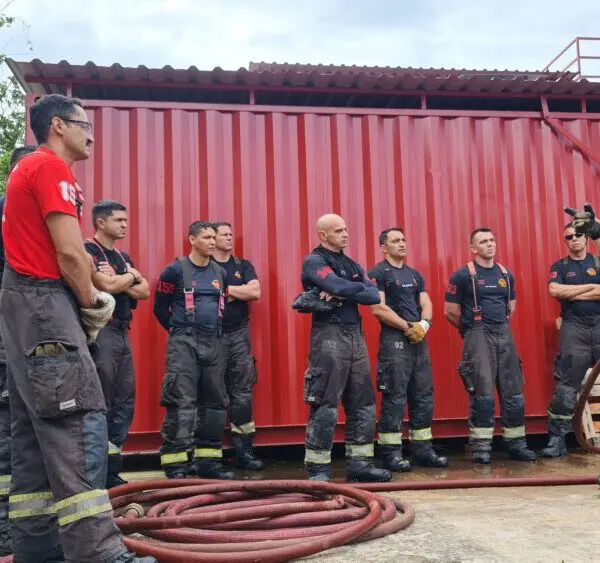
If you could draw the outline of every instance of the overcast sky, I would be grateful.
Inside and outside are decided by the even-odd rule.
[[[29,25],[28,34],[33,50],[28,52],[21,28],[15,28],[9,33],[0,31],[0,45],[8,44],[5,51],[18,60],[38,58],[47,63],[65,59],[76,65],[91,61],[103,66],[117,62],[125,66],[161,67],[166,64],[180,69],[193,65],[201,69],[247,67],[250,61],[473,68],[491,68],[531,70],[541,68],[574,37],[600,35],[600,3],[596,0],[422,0],[242,0],[14,0],[7,9],[7,14],[18,16]],[[589,54],[600,54],[599,42],[588,47]]]

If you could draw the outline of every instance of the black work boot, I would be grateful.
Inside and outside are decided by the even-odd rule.
[[[471,449],[473,462],[480,464],[490,464],[492,461],[491,446],[491,442],[486,441],[482,440],[473,440],[469,440],[469,445]]]
[[[509,440],[505,440],[505,444],[510,458],[515,460],[533,462],[536,458],[535,452],[528,448],[526,441],[527,440],[523,437]]]
[[[448,467],[448,459],[444,456],[439,456],[434,449],[431,443],[427,442],[418,443],[414,441],[411,445],[412,453],[412,464],[427,467],[434,467],[443,468]]]
[[[127,484],[128,482],[120,477],[117,473],[116,475],[108,475],[107,477],[106,488],[108,489],[116,487],[122,485]]]
[[[390,471],[395,472],[406,472],[411,471],[412,467],[409,461],[403,459],[402,450],[402,446],[396,446],[392,447],[388,446],[380,446],[379,451],[384,467]]]
[[[0,521],[0,556],[7,556],[12,554],[12,543],[9,519],[4,520]]]
[[[552,457],[567,456],[567,450],[565,440],[566,439],[562,436],[550,433],[549,438],[547,446],[542,450],[541,455],[544,457]]]
[[[331,464],[326,464],[306,463],[305,466],[309,476],[308,479],[316,481],[331,481]]]
[[[347,458],[346,462],[347,474],[347,480],[350,482],[386,482],[390,480],[392,476],[390,472],[386,469],[379,469],[374,466],[371,460],[368,460],[356,458]]]
[[[119,454],[113,454],[108,456],[106,489],[109,489],[117,486],[122,485],[127,483],[127,481],[121,478],[119,474],[122,468],[122,456]]]
[[[123,553],[118,557],[110,563],[158,563],[158,560],[152,556],[137,557],[135,553],[133,553],[126,551],[128,552]]]
[[[228,470],[223,467],[221,459],[217,458],[196,458],[196,468],[198,477],[214,479],[232,480],[235,476],[233,472]]]
[[[231,439],[235,449],[235,455],[234,462],[235,466],[243,469],[254,470],[256,471],[264,469],[264,463],[256,457],[252,450],[253,435],[245,435],[232,433]]]

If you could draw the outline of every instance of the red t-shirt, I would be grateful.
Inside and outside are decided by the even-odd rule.
[[[83,195],[68,164],[48,148],[39,148],[34,152],[20,160],[10,174],[6,189],[6,198],[2,223],[6,262],[18,273],[36,278],[47,279],[57,279],[61,278],[55,247],[45,221],[48,214],[56,212],[74,216],[82,223],[81,210]]]

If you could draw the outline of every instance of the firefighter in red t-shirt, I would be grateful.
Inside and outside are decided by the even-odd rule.
[[[91,271],[81,232],[83,194],[70,168],[75,161],[88,159],[93,141],[90,124],[80,101],[57,94],[40,98],[30,109],[30,124],[40,148],[21,161],[12,171],[7,184],[3,223],[6,264],[0,299],[0,324],[9,367],[8,384],[10,393],[13,447],[9,510],[15,560],[24,562],[59,560],[97,562],[155,562],[153,557],[139,559],[128,553],[113,519],[110,501],[105,489],[107,442],[106,408],[98,376],[87,346],[109,319],[114,308],[113,296],[93,289]]]

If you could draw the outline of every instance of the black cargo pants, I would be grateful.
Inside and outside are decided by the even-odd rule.
[[[129,322],[114,320],[110,321],[98,334],[94,358],[107,408],[106,414],[108,429],[108,475],[114,477],[120,472],[122,465],[122,447],[128,435],[134,413],[135,391],[135,377],[132,353],[128,337]]]
[[[223,332],[223,347],[225,371],[225,383],[229,400],[230,424],[232,433],[243,435],[253,435],[256,429],[252,416],[252,389],[257,380],[257,374],[255,362],[252,351],[248,326],[231,331]]]
[[[493,390],[496,385],[501,405],[501,419],[504,441],[525,438],[524,413],[523,380],[521,364],[510,328],[508,323],[498,324],[485,324],[478,320],[463,335],[464,341],[462,360],[459,365],[459,373],[466,387],[472,386],[474,391],[470,393],[470,415],[469,419],[470,441],[474,451],[490,451],[494,428],[494,401]]]
[[[402,424],[408,402],[410,422],[409,435],[411,442],[430,443],[432,439],[431,425],[433,417],[433,383],[432,368],[426,340],[413,345],[400,330],[389,330],[384,328],[381,333],[378,357],[377,380],[377,387],[382,394],[382,398],[378,431],[378,445],[386,447],[386,451],[401,450],[402,444]]]
[[[577,396],[586,373],[600,358],[600,317],[588,317],[582,318],[568,317],[563,319],[560,330],[558,349],[554,364],[554,377],[556,381],[556,386],[548,410],[548,429],[550,433],[563,437],[571,431],[571,424]]]
[[[359,325],[349,325],[337,323],[313,323],[310,342],[309,365],[304,377],[304,400],[310,407],[310,411],[305,440],[305,463],[318,464],[331,464],[331,452],[338,411],[338,405],[341,399],[346,414],[345,437],[347,458],[365,459],[373,457],[373,444],[376,422],[374,391],[370,373],[370,366],[365,342]]]
[[[76,303],[61,281],[31,279],[6,269],[0,296],[0,322],[9,366],[8,386],[10,394],[13,472],[9,500],[9,510],[15,563],[35,563],[57,558],[62,548],[66,561],[109,562],[126,550],[119,531],[113,520],[111,504],[104,486],[106,477],[107,431],[104,400],[97,373],[86,344],[86,337],[79,321]],[[53,347],[55,353],[44,353],[48,347]]]
[[[8,388],[7,381],[8,376],[7,369],[6,354],[1,336],[0,334],[0,555],[7,555],[10,544],[10,535],[8,517],[8,502],[11,478],[11,446],[12,444],[10,426],[10,412]]]
[[[161,431],[163,444],[160,450],[162,467],[167,475],[186,470],[188,466],[188,452],[194,447],[194,459],[208,459],[222,458],[222,444],[228,401],[225,391],[222,339],[218,332],[205,332],[189,328],[171,328],[167,345],[166,372],[162,384],[161,405],[167,408]]]

